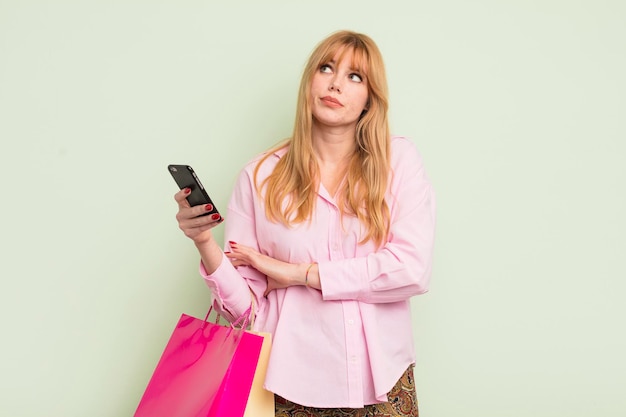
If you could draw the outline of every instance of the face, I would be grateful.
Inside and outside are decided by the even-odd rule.
[[[362,113],[366,108],[369,94],[365,75],[351,67],[352,61],[352,53],[346,53],[338,63],[337,60],[340,55],[338,52],[333,60],[321,65],[312,77],[310,98],[314,124],[318,126],[335,127],[355,127]]]

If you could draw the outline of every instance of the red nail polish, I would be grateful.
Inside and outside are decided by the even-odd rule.
[[[220,217],[219,213],[213,213],[215,214],[211,215],[211,218],[214,220],[218,220],[221,216]]]
[[[210,204],[207,204],[205,207],[206,211],[211,211],[213,208],[214,207]]]
[[[189,194],[191,193],[191,189],[189,188],[185,188],[184,191],[185,194]]]
[[[232,247],[232,245],[237,245],[237,243],[233,241],[229,241],[229,243]]]

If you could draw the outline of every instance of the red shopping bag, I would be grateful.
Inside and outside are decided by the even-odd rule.
[[[236,417],[242,416],[247,402],[264,338],[245,331],[234,326],[223,326],[208,321],[199,319],[183,314],[172,334],[149,382],[136,411],[134,417]]]

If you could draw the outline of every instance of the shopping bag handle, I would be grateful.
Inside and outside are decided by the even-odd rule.
[[[229,322],[230,327],[233,329],[237,328],[237,326],[241,324],[241,329],[246,329],[249,323],[250,315],[252,311],[252,304],[237,320],[231,323]],[[213,309],[213,305],[211,305],[204,319],[203,329],[209,322],[209,317]],[[215,323],[218,325],[221,319],[221,315],[217,311]]]
[[[251,291],[251,297],[250,316],[250,325],[251,329],[253,329],[256,315],[256,300],[254,295]]]

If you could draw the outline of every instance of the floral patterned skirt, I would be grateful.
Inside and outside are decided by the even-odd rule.
[[[275,394],[275,403],[276,417],[378,417],[419,417],[413,370],[412,364],[405,372],[397,383],[388,394],[388,402],[370,405],[358,409],[344,408],[318,408],[301,406],[285,399]]]

